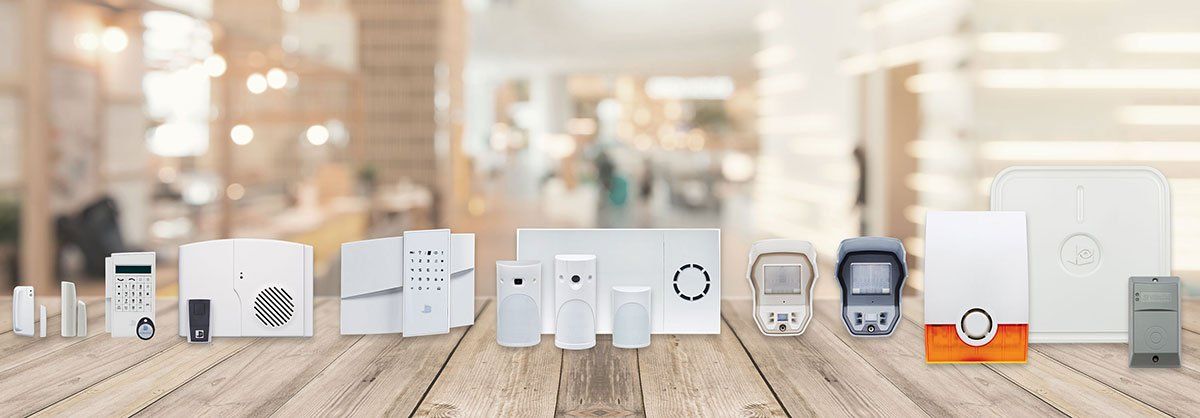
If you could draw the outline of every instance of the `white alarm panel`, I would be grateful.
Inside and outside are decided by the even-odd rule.
[[[405,240],[402,236],[343,243],[341,247],[341,299],[340,334],[347,335],[401,333],[409,335],[404,328],[405,298]],[[449,327],[467,326],[474,324],[475,236],[469,233],[451,233],[450,238],[449,263]]]
[[[156,304],[155,300],[156,288],[156,257],[154,252],[139,252],[137,253],[115,253],[106,258],[106,295],[105,318],[106,330],[114,337],[136,337],[138,324],[147,317],[153,324],[155,320]]]
[[[404,247],[402,255],[404,259],[404,302],[403,325],[406,335],[415,336],[449,333],[449,290],[450,264],[449,260],[450,240],[450,229],[424,231],[409,231],[404,234]]]
[[[1128,341],[1128,278],[1134,276],[1169,276],[1171,272],[1171,204],[1169,182],[1159,171],[1149,167],[1109,167],[1066,166],[1062,167],[1011,167],[998,174],[991,187],[991,211],[1026,211],[1029,246],[1029,342],[1034,343],[1115,343]]]
[[[179,247],[179,283],[178,324],[179,336],[187,337],[189,328],[189,299],[210,299],[209,316],[210,336],[218,337],[262,336],[267,337],[295,337],[312,335],[313,267],[312,246],[276,240],[238,238],[191,243]]]
[[[720,229],[517,229],[517,260],[541,261],[542,277],[553,277],[556,254],[587,254],[596,256],[597,270],[597,334],[611,334],[613,329],[611,306],[612,286],[649,286],[653,299],[651,305],[652,332],[658,334],[719,334],[721,329],[720,308],[721,285],[720,274]],[[554,309],[542,309],[542,332],[549,334],[556,330]],[[542,296],[551,301],[555,290],[555,280],[542,280]]]

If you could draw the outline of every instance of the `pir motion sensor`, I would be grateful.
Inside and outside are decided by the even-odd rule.
[[[992,187],[990,212],[929,212],[926,220],[924,264],[926,362],[935,363],[1026,362],[1029,342],[1128,342],[1130,367],[1178,367],[1180,359],[1180,279],[1170,276],[1170,192],[1163,174],[1149,167],[1013,167],[997,175]],[[638,348],[650,345],[650,334],[716,334],[720,332],[720,231],[716,229],[518,229],[516,261],[497,261],[497,344],[520,348],[540,344],[542,334],[555,334],[555,345],[568,350],[594,347],[597,334],[611,334],[614,347]],[[436,335],[474,322],[474,235],[438,230],[404,232],[402,236],[342,244],[341,334]],[[260,336],[303,337],[312,335],[312,246],[260,239],[226,239],[182,245],[179,254],[179,335],[199,344],[217,337]],[[862,236],[841,242],[834,270],[841,290],[841,318],[849,334],[858,337],[889,337],[900,324],[907,257],[901,241],[891,238]],[[819,276],[817,254],[810,242],[784,239],[759,241],[751,247],[746,277],[754,293],[753,314],[760,331],[767,336],[801,336],[812,318],[813,290]],[[106,259],[105,329],[115,337],[151,338],[154,334],[154,253],[121,253]],[[63,282],[63,336],[86,336],[86,305],[76,299],[72,282]],[[33,287],[14,288],[13,325],[15,335],[33,336]],[[1070,310],[1093,312],[1087,318],[1066,314]],[[41,306],[41,335],[45,335],[45,306]]]

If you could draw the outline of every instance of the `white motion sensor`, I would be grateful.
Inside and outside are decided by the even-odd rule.
[[[34,288],[31,286],[17,286],[14,290],[12,304],[13,313],[12,320],[14,334],[22,336],[34,336]]]
[[[555,346],[564,349],[579,350],[594,347],[596,342],[596,302],[597,296],[596,255],[557,255],[555,259],[555,309],[556,319]]]
[[[541,312],[542,300],[541,263],[536,261],[496,261],[497,283],[497,344],[507,347],[527,347],[539,344],[541,340]]]
[[[313,266],[313,252],[311,246],[283,241],[239,238],[191,243],[179,247],[179,280],[178,324],[179,336],[187,337],[191,328],[189,320],[189,300],[209,300],[209,308],[205,313],[209,319],[208,337],[291,337],[312,336]]]
[[[448,333],[450,328],[472,325],[475,317],[474,302],[475,265],[474,260],[474,234],[453,234],[448,230],[405,232],[403,236],[359,241],[342,244],[340,334],[348,335],[402,333],[406,336]],[[443,243],[448,240],[448,249]],[[430,312],[424,312],[427,305]]]
[[[618,348],[633,349],[648,347],[651,342],[651,288],[647,286],[617,286],[612,288],[612,302],[613,322],[614,326],[612,336],[613,345]]]

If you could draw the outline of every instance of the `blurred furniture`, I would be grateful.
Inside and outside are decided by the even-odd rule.
[[[115,200],[106,196],[86,206],[77,214],[59,216],[56,220],[57,238],[58,236],[57,269],[60,277],[67,277],[66,273],[69,269],[65,260],[65,253],[76,248],[82,257],[84,273],[89,277],[99,278],[104,276],[105,257],[116,252],[129,252],[137,250],[126,245],[118,222],[119,212]]]

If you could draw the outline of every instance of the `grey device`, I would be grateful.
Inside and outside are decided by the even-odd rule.
[[[1130,304],[1129,335],[1130,368],[1179,368],[1181,363],[1181,348],[1180,279],[1176,277],[1131,277],[1129,283]]]
[[[842,291],[842,313],[843,321],[851,335],[862,337],[881,337],[891,335],[901,321],[901,294],[907,274],[906,253],[901,240],[885,237],[860,237],[843,240],[839,246],[835,271]]]

